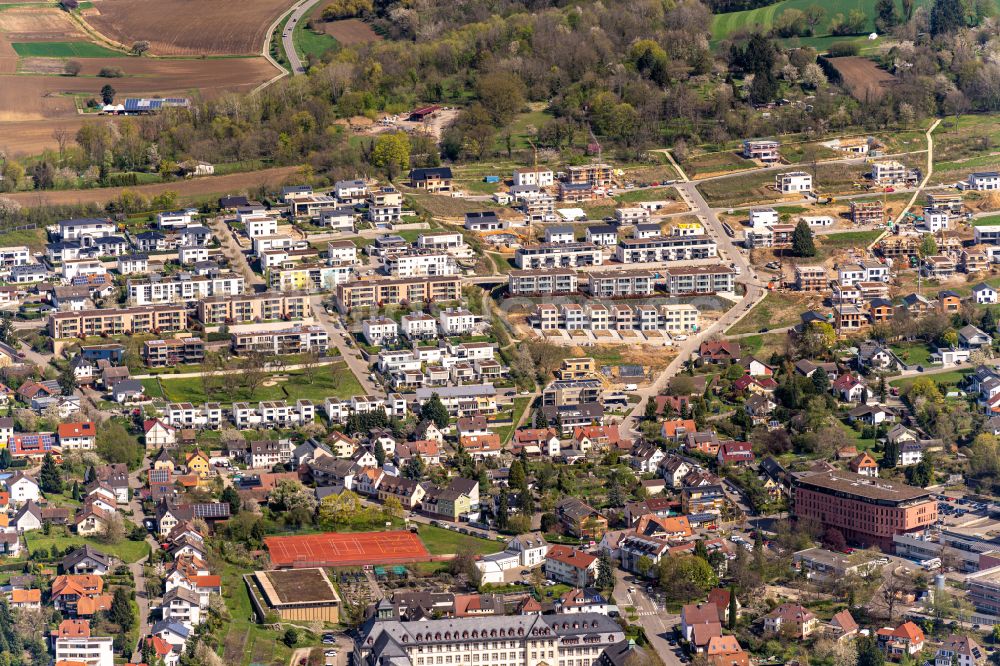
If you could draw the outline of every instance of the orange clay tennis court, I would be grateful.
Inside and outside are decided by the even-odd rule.
[[[275,568],[329,567],[400,564],[427,561],[431,556],[417,535],[407,531],[385,531],[361,533],[329,533],[265,538],[265,544]]]

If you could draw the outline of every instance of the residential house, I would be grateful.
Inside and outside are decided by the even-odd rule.
[[[592,586],[596,577],[598,558],[580,550],[565,545],[552,545],[548,549],[545,559],[544,569],[546,575],[549,579],[582,588]]]
[[[911,621],[907,621],[895,628],[886,627],[879,629],[876,633],[876,638],[879,646],[890,660],[899,660],[905,655],[915,655],[923,649],[925,641],[925,636],[921,628]]]
[[[811,611],[799,604],[785,603],[776,608],[764,618],[764,629],[766,633],[778,634],[802,640],[806,639],[819,628],[819,618]]]
[[[973,638],[964,635],[952,634],[942,641],[935,655],[934,666],[983,666],[987,660],[987,655],[985,651]]]

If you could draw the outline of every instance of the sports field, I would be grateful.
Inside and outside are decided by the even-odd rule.
[[[351,533],[327,533],[306,535],[269,537],[264,540],[275,568],[328,567],[401,564],[428,560],[430,555],[418,536],[408,531],[394,531]]]
[[[89,42],[57,41],[40,41],[36,42],[14,42],[10,45],[20,57],[79,58],[94,58],[127,57],[124,53],[106,48],[97,44]]]
[[[831,41],[850,39],[850,36],[830,37],[830,19],[838,13],[846,16],[852,10],[861,10],[870,18],[864,33],[874,30],[874,21],[876,0],[782,0],[781,2],[751,10],[714,15],[711,27],[712,41],[716,42],[739,30],[756,31],[771,31],[777,17],[785,10],[791,8],[802,10],[816,4],[825,10],[824,20],[817,26],[814,37],[800,39],[802,44],[810,44],[815,41],[817,47],[824,46]],[[930,5],[930,0],[915,0],[915,7]]]

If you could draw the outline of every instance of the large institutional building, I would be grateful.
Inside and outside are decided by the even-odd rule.
[[[409,622],[384,619],[378,614],[361,627],[355,645],[353,664],[357,666],[428,666],[465,664],[471,666],[597,666],[605,649],[625,640],[623,630],[613,619],[598,613],[577,613],[561,615],[485,616]]]
[[[876,545],[885,552],[892,552],[894,535],[922,531],[937,521],[937,503],[930,492],[921,488],[838,470],[793,475],[793,513],[798,520],[812,520],[827,528],[837,528],[848,541],[866,546]]]

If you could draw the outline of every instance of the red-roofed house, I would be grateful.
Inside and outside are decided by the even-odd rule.
[[[577,587],[588,587],[592,585],[596,577],[597,561],[596,557],[582,551],[563,545],[551,545],[547,551],[544,567],[545,573],[548,578]]]
[[[719,611],[719,620],[728,624],[729,618],[729,613],[732,594],[731,589],[718,587],[711,590],[708,595],[707,600],[710,603],[716,605]],[[736,607],[737,617],[738,619],[740,605],[737,599]]]
[[[96,428],[94,422],[78,422],[64,423],[59,425],[57,431],[59,441],[59,445],[63,451],[72,450],[93,450],[96,440]]]
[[[754,455],[751,444],[746,442],[730,441],[726,441],[721,444],[717,455],[717,459],[720,465],[748,466],[754,462]]]
[[[14,589],[9,594],[10,607],[14,609],[41,609],[41,589]]]
[[[847,608],[833,615],[827,627],[827,633],[836,640],[844,640],[852,638],[858,634],[859,630],[859,626]]]
[[[904,655],[914,655],[924,648],[925,636],[922,630],[910,620],[893,629],[886,627],[877,630],[876,636],[879,646],[890,660],[898,660]]]
[[[710,639],[707,647],[705,651],[710,666],[749,666],[749,660],[748,656],[742,649],[737,640],[734,636],[715,636]]]
[[[177,428],[158,419],[145,420],[143,425],[145,436],[145,446],[148,448],[169,448],[175,446],[177,439]]]
[[[850,471],[860,475],[876,478],[879,476],[879,468],[878,464],[872,456],[866,451],[861,453],[852,459],[849,464]]]
[[[699,357],[703,362],[715,364],[736,362],[741,357],[741,347],[739,343],[727,341],[702,342],[699,349]]]
[[[831,390],[835,396],[843,402],[860,402],[863,392],[867,386],[861,377],[849,373],[845,373],[836,379],[831,386]]]
[[[627,450],[631,448],[631,442],[622,439],[617,425],[601,426],[597,425],[579,426],[573,430],[573,440],[577,448],[585,452],[591,449],[622,449]]]
[[[804,639],[811,635],[819,626],[819,618],[812,612],[799,604],[787,603],[779,606],[766,616],[764,620],[764,629],[766,633],[780,634]]]
[[[661,434],[665,439],[677,441],[686,438],[688,433],[692,433],[697,431],[697,427],[693,419],[672,419],[664,422],[661,427]]]
[[[695,627],[709,625],[717,625],[719,629],[718,635],[721,635],[721,625],[719,621],[719,612],[717,607],[711,603],[703,603],[699,604],[688,604],[683,606],[681,612],[681,628],[684,639],[690,642],[694,642]],[[707,647],[707,638],[705,646]]]
[[[498,434],[494,433],[489,433],[482,435],[468,435],[460,437],[460,442],[468,454],[477,459],[482,458],[499,456],[503,448]]]

